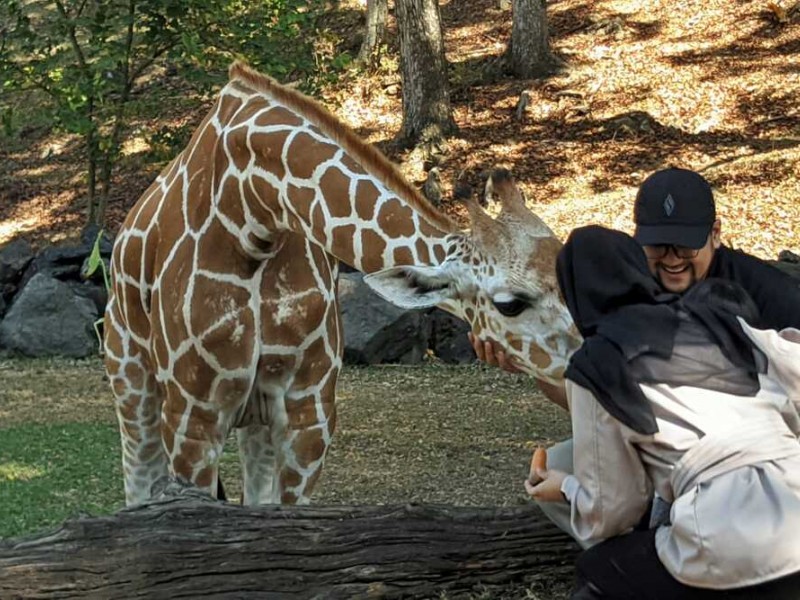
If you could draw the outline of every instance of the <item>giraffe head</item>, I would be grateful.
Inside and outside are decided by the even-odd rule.
[[[446,259],[439,264],[426,266],[395,266],[365,276],[365,281],[383,298],[403,308],[440,307],[468,322],[476,338],[498,342],[517,368],[546,381],[555,382],[562,378],[569,356],[580,344],[580,338],[567,309],[560,296],[555,269],[556,256],[562,244],[544,223],[526,207],[522,194],[507,171],[498,169],[487,181],[486,196],[499,202],[502,211],[494,219],[475,201],[468,202],[472,225],[469,233],[451,235],[448,241]]]

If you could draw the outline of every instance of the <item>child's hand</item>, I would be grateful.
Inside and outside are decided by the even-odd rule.
[[[547,472],[547,454],[545,449],[541,447],[537,447],[533,453],[530,465],[529,477],[528,480],[534,485],[542,481],[543,477],[540,477],[537,472]]]
[[[536,473],[539,482],[535,484],[528,480],[524,482],[526,492],[534,499],[541,502],[565,502],[565,498],[561,490],[562,484],[568,473],[550,469],[552,470],[541,470]]]
[[[538,501],[545,501],[549,502],[558,501],[564,501],[564,497],[561,491],[561,485],[567,474],[556,470],[547,470],[547,454],[544,448],[538,447],[534,452],[531,460],[529,478],[524,483],[526,491],[533,498]]]

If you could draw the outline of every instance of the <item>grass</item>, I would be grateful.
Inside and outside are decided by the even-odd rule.
[[[533,444],[550,444],[569,435],[569,424],[565,412],[543,399],[531,380],[482,366],[458,367],[431,364],[419,367],[404,366],[348,367],[343,371],[338,390],[339,421],[325,468],[314,495],[315,504],[391,504],[408,502],[479,506],[503,506],[529,502],[521,483],[526,474]],[[123,507],[119,438],[110,390],[100,360],[0,359],[0,538],[29,534],[54,526],[78,512],[109,514]],[[549,600],[564,597],[569,583],[545,578],[528,582],[524,590],[476,592],[475,598],[523,598]],[[228,444],[220,467],[229,497],[237,499],[241,490],[235,444]]]
[[[0,504],[3,508],[0,520],[0,537],[11,536],[42,529],[60,522],[80,511],[97,514],[114,512],[124,500],[119,482],[121,475],[119,464],[119,435],[115,427],[107,424],[58,423],[50,425],[37,424],[16,426],[2,430],[2,445],[0,449]]]

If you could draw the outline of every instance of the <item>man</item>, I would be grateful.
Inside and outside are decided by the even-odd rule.
[[[643,247],[651,271],[658,279],[665,291],[682,294],[699,281],[711,277],[732,280],[742,286],[755,301],[762,316],[761,327],[779,330],[788,327],[800,328],[800,282],[760,259],[722,245],[720,239],[721,225],[716,216],[715,203],[709,183],[699,173],[679,168],[669,168],[653,174],[643,182],[637,195],[634,211],[635,230],[634,237]]]
[[[717,217],[713,193],[709,184],[700,174],[687,169],[669,168],[651,174],[640,186],[634,206],[635,238],[643,248],[650,269],[665,291],[682,294],[698,282],[710,277],[732,280],[742,286],[754,300],[761,314],[761,322],[754,325],[761,329],[800,328],[800,281],[759,259],[721,244],[721,223]],[[497,345],[490,341],[479,340],[469,336],[477,357],[488,364],[498,366],[509,372],[517,372]],[[548,461],[550,468],[572,473],[572,440],[568,439],[548,449]],[[569,505],[542,503],[540,507],[563,530],[571,534]],[[566,395],[562,386],[540,386],[546,397],[566,408]],[[661,517],[654,513],[654,521]]]

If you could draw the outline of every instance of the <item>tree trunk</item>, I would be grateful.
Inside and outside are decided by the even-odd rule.
[[[0,598],[104,598],[247,597],[268,598],[321,597],[328,598],[421,596],[438,597],[441,592],[468,591],[478,585],[508,585],[532,576],[570,577],[578,546],[542,516],[536,507],[477,508],[421,505],[387,506],[249,507],[220,503],[193,489],[179,489],[146,504],[124,510],[108,517],[80,517],[66,521],[57,531],[26,538],[0,540]]]
[[[450,108],[447,67],[443,43],[438,0],[396,0],[395,7],[400,39],[403,117],[403,125],[397,141],[405,145],[428,144],[437,142],[457,130]]]
[[[365,34],[358,56],[358,60],[365,62],[369,61],[378,48],[385,35],[386,23],[388,15],[388,0],[367,0],[367,8]]]
[[[97,181],[97,169],[99,158],[99,145],[97,139],[97,132],[95,126],[93,97],[90,97],[88,101],[88,112],[90,124],[90,128],[85,134],[85,140],[88,164],[87,169],[87,204],[86,227],[96,224],[96,217],[97,207],[96,203]]]
[[[507,55],[509,70],[518,77],[527,79],[541,76],[552,72],[556,64],[555,58],[550,51],[549,42],[549,37],[545,4],[543,0],[513,0],[512,10],[513,16],[511,39],[507,51]]]
[[[103,154],[103,164],[101,174],[101,192],[95,215],[95,224],[100,227],[104,227],[111,185],[111,179],[113,168],[120,155],[120,139],[125,118],[125,113],[134,82],[130,75],[135,30],[134,25],[136,18],[136,4],[135,0],[130,0],[128,4],[128,26],[125,41],[125,54],[120,69],[120,78],[122,87],[120,95],[115,104],[114,122],[107,149]]]

